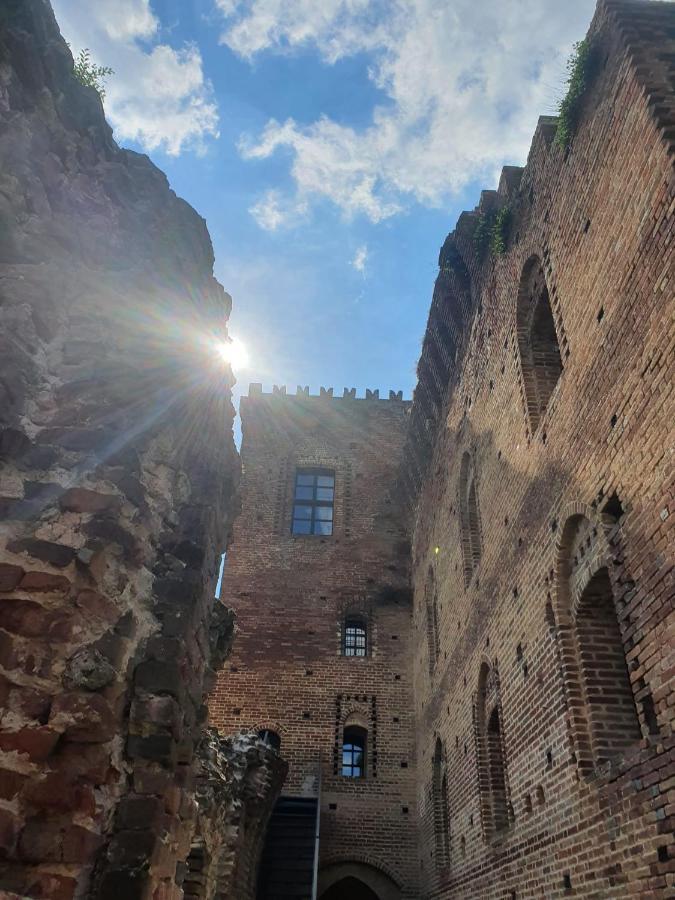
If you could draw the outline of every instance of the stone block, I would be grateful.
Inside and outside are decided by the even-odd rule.
[[[62,732],[67,740],[79,743],[103,743],[113,739],[117,729],[117,719],[105,698],[100,695],[69,692],[57,696],[53,702],[49,723],[51,727]]]
[[[10,769],[0,768],[0,799],[12,801],[21,790],[26,780],[27,775]]]
[[[138,665],[135,671],[134,678],[136,686],[151,693],[164,694],[169,694],[179,699],[184,695],[183,676],[178,665],[170,662],[163,662],[156,660],[148,660]]]
[[[99,900],[139,900],[147,900],[146,886],[149,878],[145,872],[131,869],[120,869],[114,868],[106,871],[101,881],[98,894]]]
[[[0,808],[0,859],[5,858],[12,855],[16,844],[19,828],[19,824],[16,817],[11,811]]]
[[[48,758],[54,749],[60,737],[60,731],[48,726],[27,726],[15,731],[0,731],[0,750],[9,751],[16,751],[21,754],[25,754],[32,762],[43,762]]]
[[[80,487],[74,487],[65,491],[60,498],[59,503],[62,510],[80,513],[99,513],[119,510],[122,504],[122,500],[119,496],[112,494],[106,494]]]
[[[8,548],[11,552],[18,553],[22,552],[48,563],[58,568],[64,568],[72,562],[75,556],[75,549],[53,542],[32,538],[26,538],[13,541],[8,544]]]
[[[9,592],[14,590],[19,583],[25,572],[22,567],[10,564],[0,564],[0,592]]]
[[[87,617],[94,617],[110,625],[114,624],[119,619],[120,613],[117,607],[113,601],[96,591],[90,589],[86,589],[78,592],[75,599],[76,605],[86,613]]]
[[[147,830],[126,830],[116,832],[111,839],[108,849],[108,858],[113,868],[124,866],[134,867],[146,863],[152,854],[157,838],[153,831]]]
[[[86,816],[93,816],[96,809],[96,804],[92,785],[65,775],[59,771],[49,773],[39,780],[27,785],[23,793],[23,800],[26,805],[35,810],[52,810],[67,813],[77,813]]]
[[[99,651],[94,645],[82,649],[68,659],[63,675],[63,684],[70,689],[79,688],[91,691],[99,690],[112,682],[116,676],[116,671],[110,663]]]
[[[37,593],[67,593],[70,588],[70,581],[64,576],[45,572],[31,571],[24,575],[19,585],[19,589],[23,591]]]
[[[0,603],[0,621],[5,629],[11,633],[27,637],[42,638],[46,636],[47,626],[50,615],[49,611],[45,610],[40,604],[33,601],[21,599],[2,599]]]
[[[109,747],[99,744],[88,744],[63,742],[58,746],[55,756],[55,762],[61,771],[66,771],[73,777],[80,778],[94,785],[100,785],[112,781],[118,774],[111,761],[111,752]]]
[[[155,834],[164,829],[166,817],[163,800],[157,797],[147,796],[128,796],[121,800],[117,808],[115,823],[116,827],[123,830],[151,829]]]
[[[176,744],[171,735],[149,735],[151,736],[130,735],[127,741],[127,754],[131,757],[136,757],[161,763],[167,766],[175,766],[176,758]]]

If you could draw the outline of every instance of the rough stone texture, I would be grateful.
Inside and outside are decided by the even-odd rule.
[[[198,746],[196,772],[197,828],[193,837],[183,885],[185,900],[226,900],[254,900],[258,866],[268,821],[284,780],[288,766],[275,751],[263,743],[255,733],[240,733],[235,738],[221,739],[213,729]]]
[[[601,1],[590,31],[598,63],[568,155],[552,142],[556,120],[541,119],[525,169],[505,168],[498,191],[483,192],[478,210],[463,214],[444,245],[415,391],[405,483],[410,490],[414,514],[413,562],[420,852],[425,897],[665,897],[675,895],[674,794],[675,631],[673,565],[673,358],[674,84],[675,4]],[[505,255],[478,254],[472,238],[480,215],[509,203],[513,215]],[[559,355],[527,356],[533,297],[540,295],[546,284]],[[430,631],[442,650],[430,664]]]
[[[209,702],[212,723],[226,735],[239,728],[276,731],[290,768],[283,792],[288,797],[317,797],[321,770],[320,881],[345,862],[358,863],[361,873],[392,886],[398,897],[417,898],[417,865],[413,823],[415,803],[411,635],[410,556],[395,485],[406,433],[410,403],[395,399],[336,397],[326,390],[319,396],[263,393],[254,385],[242,402],[242,511],[235,524],[222,585],[223,600],[235,610],[239,629],[235,645]],[[335,471],[334,535],[328,537],[291,535],[291,521],[295,475],[297,467],[321,467]],[[341,775],[342,731],[348,724],[358,724],[368,731],[366,777],[358,781]],[[345,618],[356,614],[366,625],[370,650],[365,658],[343,656],[342,641]]]
[[[96,93],[74,81],[71,57],[45,0],[9,0],[0,7],[0,658],[0,890],[28,897],[177,897],[195,825],[193,756],[205,722],[204,691],[228,650],[233,616],[212,598],[218,563],[234,511],[238,463],[232,440],[231,372],[215,362],[213,341],[225,338],[230,299],[212,276],[212,249],[204,221],[170,190],[166,178],[146,157],[116,147]],[[257,776],[241,776],[237,766],[255,767],[250,746],[223,756],[249,788]]]

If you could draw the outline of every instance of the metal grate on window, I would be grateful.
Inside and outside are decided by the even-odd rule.
[[[345,621],[344,636],[344,655],[351,657],[365,657],[367,653],[367,633],[365,625],[360,619],[348,619]]]
[[[333,531],[333,513],[335,480],[333,472],[322,470],[298,470],[296,474],[292,527],[292,533],[296,535],[331,535]]]

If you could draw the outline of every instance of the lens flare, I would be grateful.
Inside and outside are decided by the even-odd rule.
[[[232,338],[227,341],[219,342],[216,347],[217,352],[224,362],[228,363],[234,369],[240,369],[245,368],[249,360],[248,350],[240,339]]]

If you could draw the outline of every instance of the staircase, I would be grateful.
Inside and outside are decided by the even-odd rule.
[[[271,816],[262,857],[258,881],[258,900],[312,900],[317,826],[317,798],[280,797]]]

